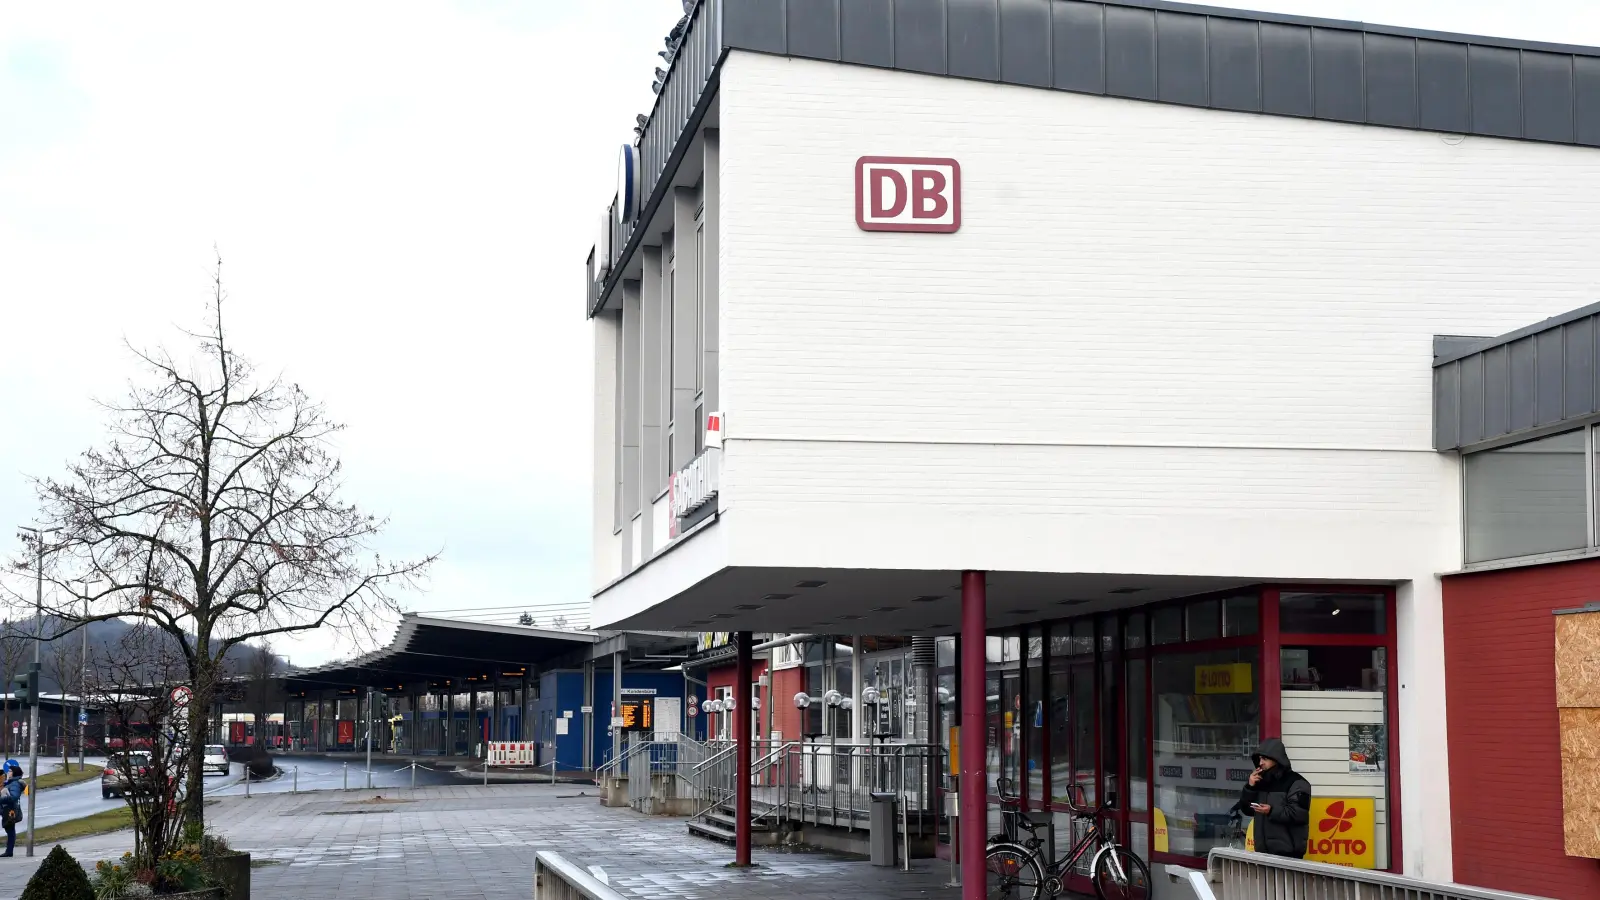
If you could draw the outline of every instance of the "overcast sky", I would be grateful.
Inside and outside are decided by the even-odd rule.
[[[393,519],[381,550],[394,557],[445,551],[427,594],[408,598],[412,609],[432,610],[586,603],[588,595],[590,336],[581,314],[581,265],[614,182],[616,146],[631,139],[634,114],[647,111],[662,38],[681,13],[680,0],[559,0],[346,3],[7,3],[0,13],[0,518],[0,527],[33,521],[36,507],[23,476],[58,473],[64,460],[103,439],[103,420],[91,399],[117,396],[130,369],[123,341],[151,346],[204,314],[213,244],[223,252],[234,344],[261,367],[295,379],[351,427],[342,442],[351,498]],[[1249,8],[1561,42],[1600,44],[1600,2],[1578,0],[1262,0]],[[327,634],[278,644],[297,664],[323,661],[352,649]]]

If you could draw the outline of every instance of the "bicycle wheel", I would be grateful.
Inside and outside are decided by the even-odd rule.
[[[986,891],[988,900],[1041,900],[1043,875],[1037,859],[1034,854],[1021,845],[1006,843],[990,845],[985,854],[986,872]]]
[[[1098,852],[1093,863],[1091,876],[1097,896],[1102,900],[1149,900],[1152,895],[1151,878],[1146,864],[1135,854],[1124,846],[1116,845]]]

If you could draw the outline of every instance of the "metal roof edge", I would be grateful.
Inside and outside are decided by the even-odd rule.
[[[1600,57],[1600,46],[1569,44],[1387,25],[1356,20],[1349,20],[1179,2],[1175,0],[1092,0],[1104,5],[1172,12],[1269,23],[1331,28],[1419,39],[1500,47],[1508,49],[1529,50]]]
[[[1596,302],[1496,337],[1484,339],[1476,344],[1458,348],[1436,356],[1433,363],[1435,368],[1505,344],[1600,313],[1600,302]]]

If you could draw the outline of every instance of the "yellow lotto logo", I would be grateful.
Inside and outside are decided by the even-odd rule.
[[[1371,798],[1325,798],[1313,800],[1309,812],[1309,833],[1305,860],[1366,869],[1376,869],[1375,801]],[[1251,818],[1246,835],[1246,850],[1256,851],[1254,823]]]

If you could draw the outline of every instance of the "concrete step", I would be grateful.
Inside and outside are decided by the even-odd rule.
[[[731,845],[735,843],[736,837],[735,832],[730,828],[726,828],[716,823],[697,819],[689,820],[687,827],[690,834],[702,837]]]
[[[730,813],[719,808],[704,815],[703,819],[731,832],[736,827],[737,819]],[[753,823],[752,833],[766,832],[771,830],[770,820],[764,820]]]

